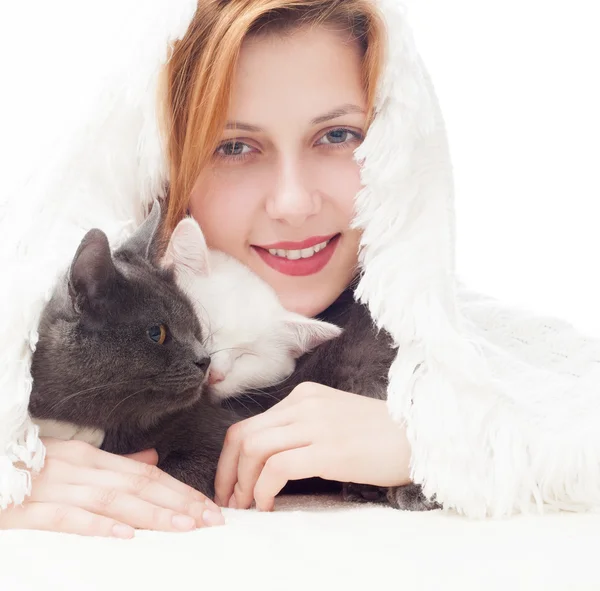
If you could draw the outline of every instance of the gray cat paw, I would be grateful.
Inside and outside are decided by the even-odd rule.
[[[365,503],[369,502],[374,503],[383,503],[387,502],[387,487],[380,487],[366,484],[344,483],[342,489],[342,497],[344,501],[351,502],[360,502]]]
[[[344,483],[342,489],[342,497],[344,501],[350,502],[373,503],[388,503],[393,507],[401,510],[412,511],[428,511],[442,508],[442,506],[434,500],[427,499],[423,493],[420,485],[412,483],[404,486],[396,487],[380,487],[366,484]]]
[[[392,487],[387,490],[387,500],[392,506],[398,509],[410,511],[428,511],[442,508],[442,506],[434,500],[427,499],[423,493],[420,485],[412,483],[407,485],[398,487]]]

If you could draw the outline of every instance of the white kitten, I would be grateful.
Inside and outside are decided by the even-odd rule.
[[[281,382],[293,372],[296,359],[320,344],[341,334],[341,329],[335,325],[302,316],[285,310],[271,287],[237,260],[219,251],[208,249],[200,228],[192,218],[186,218],[179,223],[172,234],[164,260],[165,265],[174,264],[178,283],[193,303],[206,337],[205,345],[211,357],[209,380],[209,392],[216,399],[224,399],[254,388],[263,388]]]

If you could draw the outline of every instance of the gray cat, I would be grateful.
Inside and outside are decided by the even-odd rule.
[[[382,400],[387,398],[388,373],[397,351],[389,334],[382,330],[378,332],[366,307],[354,300],[352,284],[318,319],[337,325],[343,329],[341,336],[320,345],[313,351],[300,358],[292,375],[276,386],[257,392],[249,392],[239,399],[230,399],[226,402],[230,408],[255,408],[255,412],[269,408],[281,400],[302,382],[314,382],[337,389]],[[380,487],[361,484],[345,483],[342,488],[343,497],[347,500],[354,501],[389,502],[394,507],[405,510],[420,511],[442,508],[439,504],[425,497],[420,486],[415,484],[397,487]],[[317,480],[310,478],[310,486],[299,490],[306,492],[317,489],[331,491]],[[298,490],[298,483],[287,487],[288,492]]]
[[[201,328],[191,303],[177,286],[173,271],[163,268],[157,260],[160,208],[156,202],[150,215],[130,240],[112,254],[105,234],[97,229],[89,231],[81,242],[70,267],[44,310],[39,329],[39,338],[32,362],[33,387],[29,407],[33,419],[62,421],[104,433],[101,449],[118,454],[130,453],[153,447],[157,449],[160,468],[212,498],[216,468],[227,428],[242,418],[239,413],[212,404],[203,396],[210,359],[204,347]]]

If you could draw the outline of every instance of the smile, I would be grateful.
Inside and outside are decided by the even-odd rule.
[[[264,246],[252,246],[252,248],[268,266],[283,274],[291,276],[308,276],[320,272],[330,261],[341,239],[341,233],[328,237],[316,237],[297,243],[285,242]]]
[[[268,249],[268,251],[271,255],[285,258],[289,260],[307,259],[313,256],[317,253],[326,248],[331,240],[330,239],[314,246],[299,250],[272,249]]]

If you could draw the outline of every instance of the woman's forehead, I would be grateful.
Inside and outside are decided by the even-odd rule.
[[[276,35],[251,38],[243,46],[233,85],[232,99],[228,119],[260,126],[278,118],[288,118],[296,115],[308,122],[344,105],[353,104],[365,109],[365,99],[359,48],[344,41],[339,34],[322,27],[298,30],[286,39]]]

